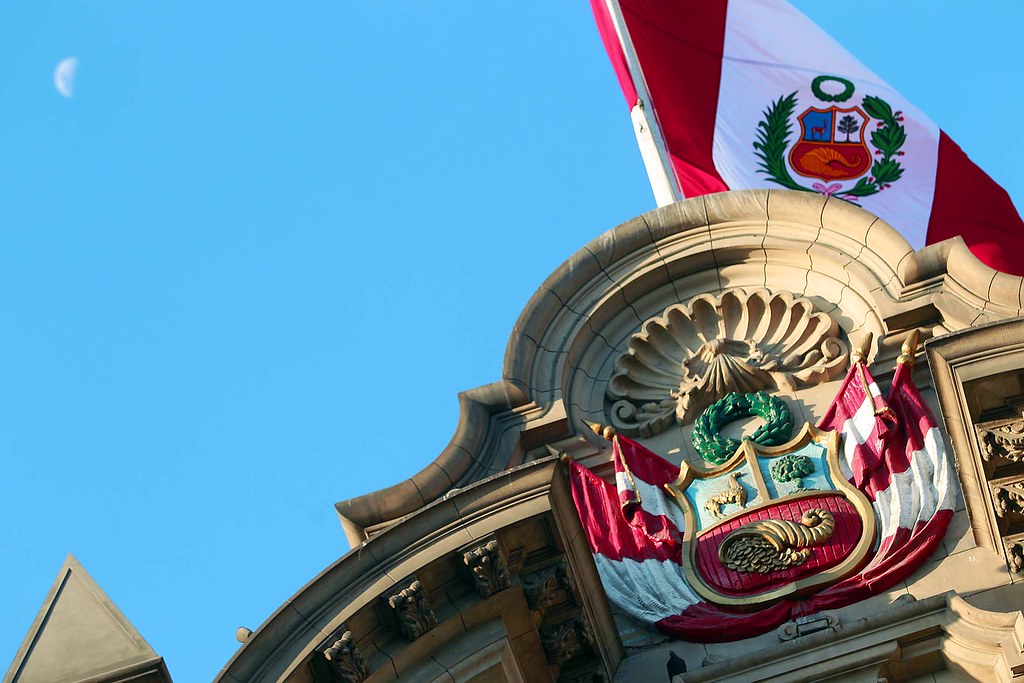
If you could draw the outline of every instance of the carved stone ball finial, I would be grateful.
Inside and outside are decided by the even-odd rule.
[[[863,337],[851,355],[851,363],[855,364],[861,362],[867,365],[873,342],[874,334],[868,331]]]
[[[245,627],[239,627],[236,631],[235,635],[236,639],[239,643],[245,643],[252,634],[252,630]]]

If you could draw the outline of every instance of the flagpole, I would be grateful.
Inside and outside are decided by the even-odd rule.
[[[624,54],[628,68],[638,95],[638,100],[631,108],[631,118],[643,162],[658,206],[664,206],[685,198],[670,162],[666,144],[651,103],[651,97],[621,10],[617,0],[604,0]]]

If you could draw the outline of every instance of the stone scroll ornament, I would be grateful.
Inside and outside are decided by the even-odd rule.
[[[678,467],[627,436],[610,434],[615,475],[611,483],[574,461],[568,463],[573,498],[603,586],[611,602],[626,614],[673,637],[693,642],[726,642],[763,634],[790,620],[856,603],[900,584],[940,546],[955,508],[957,479],[941,433],[913,381],[911,365],[916,342],[912,336],[900,358],[887,395],[880,392],[864,362],[867,352],[858,352],[833,401],[814,427],[806,423],[782,445],[763,445],[746,438],[721,464],[684,462]],[[712,421],[711,431],[719,430],[723,421]],[[594,431],[607,434],[599,424]]]
[[[809,300],[787,292],[770,292],[762,288],[748,293],[741,289],[730,289],[719,295],[699,295],[686,304],[676,304],[643,324],[641,331],[630,338],[626,352],[618,358],[606,394],[606,408],[611,424],[624,435],[649,437],[659,433],[674,423],[687,424],[697,417],[705,408],[731,392],[750,393],[765,390],[779,390],[787,393],[839,377],[847,364],[848,346],[839,337],[839,327],[830,316],[817,311]]]

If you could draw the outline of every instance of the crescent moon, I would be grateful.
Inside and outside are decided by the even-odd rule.
[[[69,99],[73,97],[74,81],[77,69],[78,61],[77,57],[68,57],[59,62],[55,69],[53,78],[55,87],[62,96]]]

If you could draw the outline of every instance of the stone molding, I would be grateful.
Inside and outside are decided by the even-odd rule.
[[[792,683],[799,681],[862,681],[866,683],[912,681],[937,671],[950,670],[973,680],[1007,682],[1024,678],[1024,614],[1018,611],[1006,613],[988,611],[973,606],[952,592],[925,599],[897,604],[879,614],[844,624],[718,663],[714,663],[681,676],[685,683],[754,683],[761,681]]]

